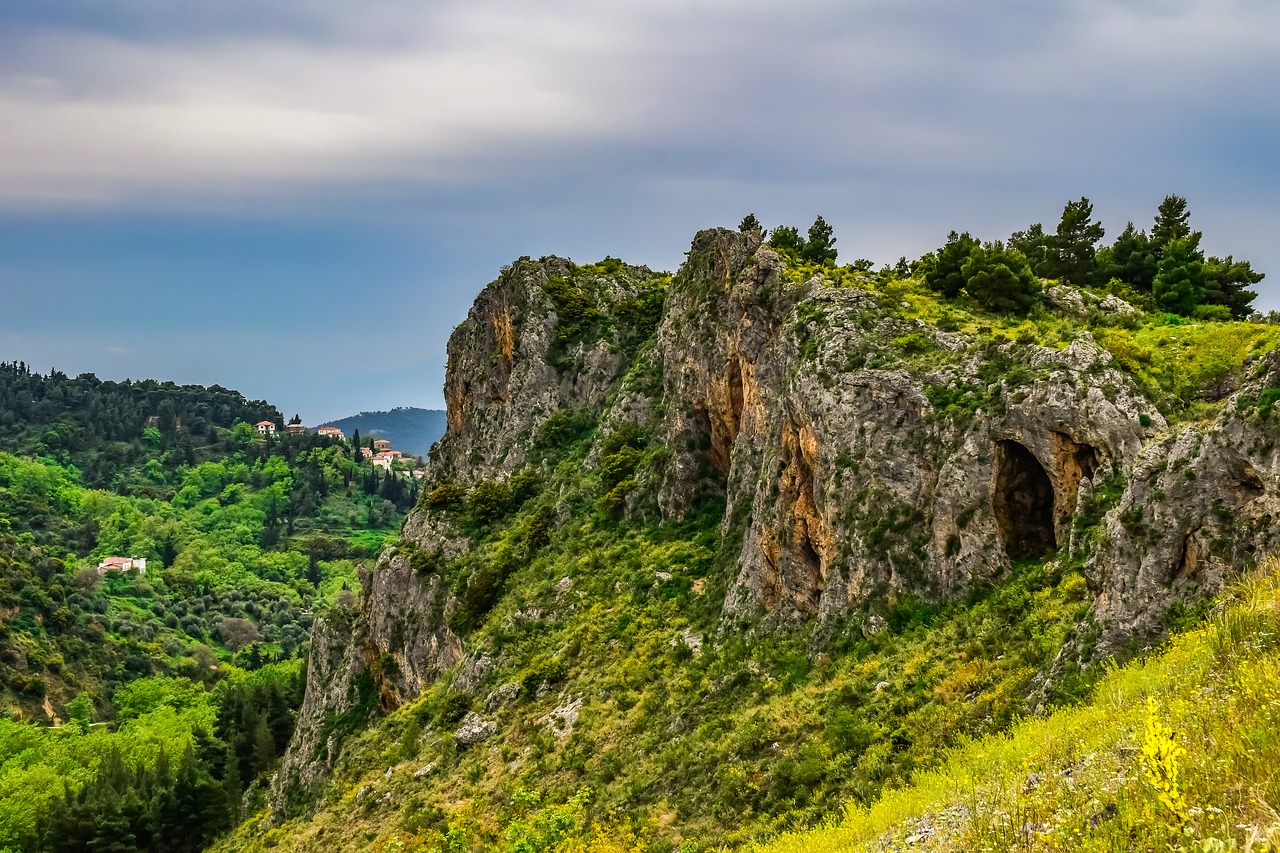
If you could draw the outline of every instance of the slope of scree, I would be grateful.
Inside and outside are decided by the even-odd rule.
[[[1118,342],[1133,319],[1084,318],[1042,309],[1026,320],[988,316],[962,303],[946,303],[908,277],[829,275],[770,250],[759,232],[701,231],[674,278],[612,260],[581,267],[559,258],[520,259],[484,290],[449,342],[448,431],[433,451],[422,500],[367,582],[359,613],[325,617],[316,626],[307,699],[276,790],[274,814],[245,825],[235,843],[254,844],[274,819],[270,842],[305,849],[457,836],[491,841],[529,816],[530,796],[568,804],[577,789],[591,792],[585,819],[612,813],[645,838],[731,842],[814,818],[844,797],[866,800],[936,759],[958,736],[991,731],[1044,702],[1073,700],[1089,687],[1102,656],[1139,647],[1224,584],[1230,568],[1273,546],[1279,469],[1269,391],[1280,386],[1274,338],[1242,323],[1214,325],[1249,338],[1228,385],[1190,418],[1158,397]]]

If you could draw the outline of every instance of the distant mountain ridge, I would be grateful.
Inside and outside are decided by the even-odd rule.
[[[317,426],[337,426],[349,437],[358,429],[362,438],[375,437],[390,440],[393,448],[408,453],[425,457],[434,443],[444,434],[446,426],[446,411],[407,407],[398,407],[390,411],[364,412],[340,419],[327,421]]]

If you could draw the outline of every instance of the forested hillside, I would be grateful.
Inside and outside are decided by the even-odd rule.
[[[6,409],[0,456],[0,687],[0,850],[136,849],[196,851],[238,818],[245,793],[258,796],[291,735],[302,688],[307,640],[315,611],[353,606],[364,568],[416,499],[415,484],[359,463],[347,443],[309,436],[263,436],[242,418],[278,420],[274,407],[246,402],[235,392],[155,383],[102,383],[91,377],[39,376],[13,363],[3,368],[5,400],[28,402]],[[145,570],[99,571],[99,562],[110,556],[146,558]]]

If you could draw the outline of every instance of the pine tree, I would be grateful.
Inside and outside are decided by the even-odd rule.
[[[1053,276],[1073,285],[1082,286],[1088,283],[1094,271],[1096,245],[1105,234],[1101,224],[1092,220],[1093,204],[1083,196],[1079,201],[1066,203],[1055,236],[1052,242],[1055,259],[1052,272]]]
[[[1196,307],[1204,303],[1205,293],[1207,283],[1202,255],[1198,248],[1198,234],[1191,237],[1176,237],[1165,244],[1163,253],[1153,285],[1153,293],[1157,306],[1162,310],[1190,316]]]
[[[1205,262],[1206,288],[1204,300],[1205,304],[1226,306],[1234,319],[1245,319],[1251,312],[1250,304],[1259,295],[1248,287],[1261,281],[1266,277],[1264,273],[1254,271],[1248,261],[1235,262],[1231,255],[1223,259],[1212,257]]]
[[[743,218],[738,227],[738,230],[743,233],[756,230],[762,230],[761,225],[754,214],[749,213]]]
[[[835,247],[836,239],[833,235],[833,229],[820,214],[809,229],[807,238],[799,252],[801,258],[811,262],[825,265],[834,263],[837,257],[837,251]]]
[[[1095,282],[1104,285],[1113,278],[1125,282],[1137,291],[1150,293],[1157,270],[1158,261],[1150,240],[1144,231],[1137,230],[1132,222],[1128,222],[1125,228],[1112,245],[1099,250],[1096,261]]]
[[[768,239],[768,244],[775,249],[799,255],[804,247],[804,241],[801,237],[797,228],[790,226],[780,226],[772,231]]]
[[[1027,230],[1013,233],[1007,243],[1008,247],[1022,252],[1026,257],[1033,271],[1039,276],[1052,277],[1056,259],[1054,244],[1054,237],[1045,233],[1041,223],[1033,223]]]
[[[1040,284],[1022,253],[1005,247],[1003,243],[997,241],[972,252],[962,269],[966,291],[987,310],[1005,313],[1026,313],[1039,298]]]
[[[1173,239],[1189,238],[1192,234],[1189,224],[1189,212],[1186,198],[1170,194],[1160,203],[1150,239],[1159,256]]]
[[[963,267],[973,253],[980,249],[979,241],[967,232],[962,234],[952,231],[948,236],[947,243],[937,251],[936,258],[924,276],[925,285],[949,298],[957,297],[965,286]]]

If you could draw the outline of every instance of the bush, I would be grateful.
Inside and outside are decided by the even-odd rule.
[[[426,496],[426,505],[432,509],[444,509],[458,506],[462,504],[465,498],[465,492],[456,484],[452,482],[447,482],[439,485]]]
[[[595,425],[593,413],[586,409],[569,409],[554,412],[539,426],[534,444],[535,448],[541,450],[563,450],[567,446],[586,437]]]
[[[468,497],[468,511],[473,521],[478,524],[489,524],[506,516],[514,507],[514,497],[510,485],[501,482],[483,481],[474,486]]]
[[[1025,257],[1016,250],[1006,248],[998,241],[973,252],[962,267],[966,291],[985,308],[992,311],[1006,313],[1025,313],[1037,302],[1041,289],[1039,281],[1032,272]]]

